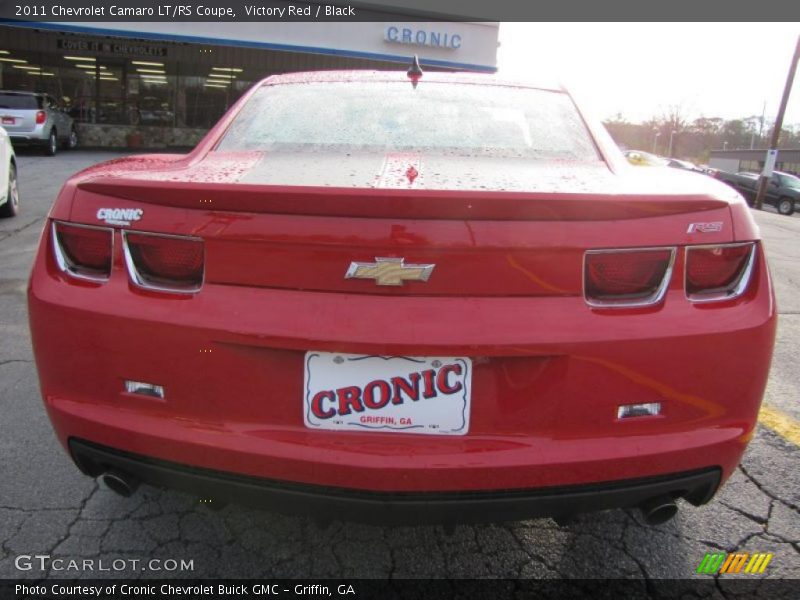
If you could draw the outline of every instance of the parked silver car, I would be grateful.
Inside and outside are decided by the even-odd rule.
[[[78,143],[78,136],[74,122],[57,100],[48,94],[18,91],[0,91],[0,126],[5,129],[14,145],[38,145],[43,147],[47,155],[54,156],[60,147],[67,149],[75,148]]]

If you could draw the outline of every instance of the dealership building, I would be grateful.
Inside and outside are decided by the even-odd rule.
[[[425,69],[495,72],[498,41],[498,23],[412,21],[409,15],[395,14],[383,22],[306,23],[302,22],[82,23],[5,23],[0,26],[0,89],[45,92],[57,99],[74,119],[82,146],[161,148],[192,146],[253,83],[271,74],[309,70],[358,69],[404,70],[416,53]]]
[[[767,151],[763,149],[735,149],[733,150],[712,150],[710,155],[709,166],[725,171],[732,172],[748,171],[760,173],[764,167]],[[800,175],[800,148],[787,148],[778,150],[775,166],[776,170]]]

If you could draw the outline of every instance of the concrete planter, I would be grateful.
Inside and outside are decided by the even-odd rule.
[[[113,125],[78,123],[76,125],[80,141],[80,146],[102,148],[161,149],[173,147],[193,147],[206,133],[207,129],[158,126],[147,126]]]

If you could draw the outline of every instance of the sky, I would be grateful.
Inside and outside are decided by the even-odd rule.
[[[663,115],[673,106],[679,107],[682,114],[690,119],[703,116],[729,119],[761,114],[766,100],[766,119],[775,119],[800,28],[800,23],[501,23],[499,33],[498,74],[515,79],[535,79],[539,71],[563,81],[588,101],[596,114],[605,119],[620,113],[629,121],[636,122]],[[800,74],[796,74],[784,121],[785,125],[800,124]]]

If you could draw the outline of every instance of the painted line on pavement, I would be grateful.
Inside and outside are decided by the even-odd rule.
[[[796,446],[800,446],[800,422],[783,412],[763,404],[759,413],[758,419],[760,423]]]

